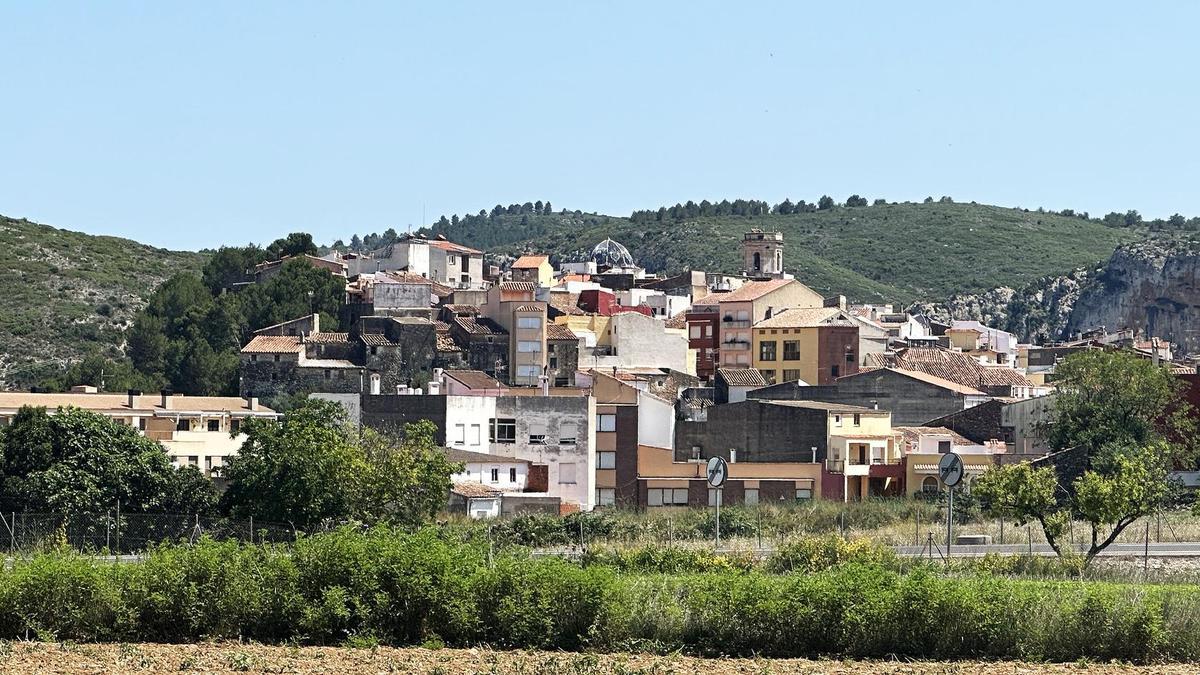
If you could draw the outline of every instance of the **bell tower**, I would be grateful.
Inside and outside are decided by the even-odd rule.
[[[751,278],[780,278],[784,277],[783,260],[783,234],[779,232],[765,232],[757,228],[744,234],[742,245],[743,262],[745,274]]]

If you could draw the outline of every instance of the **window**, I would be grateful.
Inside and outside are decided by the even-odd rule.
[[[207,421],[207,430],[210,432],[216,432],[220,431],[220,420],[211,419]]]
[[[750,321],[750,314],[749,310],[738,310],[737,313],[737,321]]]
[[[840,376],[840,371],[838,365],[832,365],[831,368],[831,375],[835,378]]]
[[[139,430],[144,432],[147,427],[147,422],[146,418],[139,418],[137,422]],[[239,420],[233,420],[232,423],[233,427],[233,431],[237,431],[238,424]]]
[[[275,354],[274,357],[274,362],[280,362],[281,358],[279,354]]]
[[[509,472],[509,482],[515,484],[517,481],[517,469],[514,467],[510,467]]]
[[[708,505],[712,506],[721,502],[723,506],[723,499],[722,495],[723,491],[717,488],[708,488]]]
[[[538,378],[542,373],[542,368],[538,365],[518,365],[516,371],[518,377],[527,378]]]
[[[176,425],[176,431],[190,431],[190,424],[189,420],[183,419],[178,419]]]
[[[760,342],[760,348],[759,359],[762,361],[776,361],[776,350],[777,342],[773,340]]]
[[[528,439],[528,443],[532,445],[543,445],[547,444],[546,435],[543,433],[538,434],[530,433]]]
[[[783,376],[782,381],[787,382],[798,381],[802,379],[800,373],[801,371],[798,369],[784,369],[783,372]]]
[[[941,454],[946,454],[951,452],[951,441],[938,441],[938,452]]]
[[[688,503],[688,490],[685,488],[652,488],[647,490],[647,502],[649,506],[668,506],[681,505],[686,506]]]
[[[615,504],[615,488],[596,488],[596,506],[611,506]]]
[[[189,456],[187,462],[191,466],[197,466],[198,468],[199,462],[199,456]]]
[[[842,427],[842,420],[841,415],[835,414],[833,417],[833,423],[835,427]]]
[[[241,420],[233,419],[230,423],[231,431],[234,433],[238,433],[240,430],[240,424]],[[145,422],[144,418],[141,422],[141,427],[144,431],[145,427]]]
[[[516,439],[516,420],[509,418],[491,419],[489,434],[489,441],[493,443],[508,444],[515,443]]]
[[[703,326],[700,324],[692,324],[689,328],[689,337],[692,339],[698,339],[703,337]]]
[[[564,423],[560,425],[559,434],[559,445],[575,445],[577,441],[577,425],[574,423]]]
[[[472,424],[470,427],[470,433],[469,437],[471,446],[480,446],[481,436],[481,425],[477,424]]]
[[[922,493],[927,494],[936,494],[938,491],[938,481],[936,477],[932,476],[927,476],[922,480],[921,489]]]
[[[740,353],[736,355],[735,361],[737,365],[749,365],[749,358],[748,354],[744,353]]]
[[[855,362],[855,356],[853,352],[848,351],[846,354],[846,362],[852,364]]]
[[[456,445],[464,445],[466,441],[466,425],[459,423],[454,425],[454,434],[451,442]]]
[[[250,359],[251,362],[257,362],[257,354],[251,354]]]
[[[327,380],[331,379],[332,374],[330,369],[324,369],[323,374],[325,380]]]
[[[543,350],[540,341],[518,341],[518,353],[539,353]]]
[[[599,451],[597,454],[597,469],[615,469],[615,457],[616,453],[613,451]]]
[[[773,369],[759,369],[760,374],[761,374],[768,385],[772,385],[776,383],[776,371]]]
[[[744,503],[747,505],[757,505],[759,502],[759,492],[758,488],[746,488],[744,491]]]
[[[857,427],[861,425],[861,413],[853,413],[853,426]]]
[[[803,488],[801,489],[796,489],[795,493],[795,497],[797,501],[803,501],[812,499],[812,488]]]
[[[537,329],[541,327],[541,318],[536,316],[524,316],[518,317],[517,326],[520,329]]]
[[[785,340],[783,343],[783,360],[800,360],[800,342],[796,340]]]
[[[205,472],[211,472],[213,467],[213,456],[205,456]]]
[[[616,414],[597,414],[597,431],[602,432],[610,432],[615,431],[615,426]]]
[[[558,465],[559,471],[559,484],[572,484],[576,483],[576,463],[561,463]]]
[[[490,471],[490,480],[493,484],[499,482],[499,468],[492,468]]]

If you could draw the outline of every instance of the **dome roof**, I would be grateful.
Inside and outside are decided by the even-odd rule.
[[[634,263],[632,256],[624,246],[614,240],[606,238],[594,247],[591,256],[591,260],[601,267],[633,267]]]

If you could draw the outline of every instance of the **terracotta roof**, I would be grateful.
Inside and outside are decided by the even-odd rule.
[[[435,347],[438,352],[460,352],[464,351],[454,340],[452,337],[446,334],[439,332],[435,337]]]
[[[579,293],[549,292],[549,306],[562,313],[568,315],[586,315],[585,311],[578,307]]]
[[[881,367],[890,367],[920,372],[954,382],[967,387],[1006,386],[1031,386],[1030,381],[1014,369],[1002,366],[994,367],[984,366],[970,356],[961,352],[931,347],[909,347],[898,351],[893,355],[880,355],[875,359],[868,359],[870,365]],[[878,365],[872,361],[879,361]]]
[[[241,349],[241,353],[299,353],[303,349],[298,336],[276,336],[258,335],[253,338]]]
[[[134,406],[130,408],[127,394],[107,393],[52,393],[0,392],[0,409],[18,409],[23,406],[42,407],[52,410],[62,407],[75,407],[87,410],[100,411],[132,410],[150,412],[183,411],[219,411],[274,414],[275,410],[261,405],[254,411],[250,411],[248,400],[238,397],[220,397],[173,395],[168,398],[170,405],[166,409],[161,406],[161,395],[157,393],[134,396]]]
[[[877,373],[881,370],[886,370],[942,388],[966,396],[988,396],[985,392],[950,380],[920,371],[888,367],[879,368],[873,367],[853,374],[842,376],[838,380],[854,378],[870,373]]]
[[[536,291],[536,284],[532,282],[508,281],[503,281],[499,284],[501,291]]]
[[[502,494],[501,490],[475,482],[458,482],[452,484],[451,492],[457,495],[467,498],[495,498]]]
[[[431,280],[419,274],[405,271],[393,271],[384,273],[385,279],[381,282],[386,283],[392,282],[397,283],[413,284],[433,285]]]
[[[494,321],[486,317],[467,317],[461,316],[454,318],[453,323],[457,325],[469,334],[478,335],[507,335],[507,331],[501,326]]]
[[[723,379],[730,386],[743,386],[762,387],[767,386],[767,382],[764,377],[758,370],[750,368],[718,368],[717,375]]]
[[[536,268],[549,261],[548,256],[542,255],[523,255],[516,260],[512,265],[512,269],[525,269]]]
[[[434,320],[433,323],[436,331],[440,332],[444,332],[448,331],[450,327],[448,323],[443,321],[438,320]]]
[[[443,373],[448,378],[453,379],[473,390],[489,390],[508,389],[505,385],[483,371],[473,370],[448,370]]]
[[[530,464],[529,460],[466,450],[453,447],[448,447],[444,449],[446,458],[451,462],[474,463],[521,464]]]
[[[686,312],[681,312],[665,321],[665,328],[676,329],[687,329],[687,319]]]
[[[951,438],[951,443],[958,446],[973,445],[971,441],[949,428],[937,426],[893,426],[892,429],[902,437],[902,441],[908,444],[914,444],[919,442],[919,438],[924,435],[949,435]]]
[[[457,314],[463,314],[478,315],[480,312],[480,308],[474,305],[457,303],[459,304],[452,303],[452,304],[441,305],[451,312]]]
[[[728,293],[713,293],[694,303],[706,305],[717,304],[723,302],[741,302],[752,301],[778,289],[793,283],[799,283],[792,279],[773,279],[765,281],[749,281],[736,290]]]
[[[544,311],[545,307],[542,305],[535,305],[528,304],[524,305],[520,305],[515,308],[515,311],[526,312],[539,312]]]
[[[431,281],[431,290],[433,294],[437,295],[439,299],[449,297],[454,293],[454,289],[450,288],[450,287],[435,281]]]
[[[386,335],[378,333],[364,333],[359,335],[359,339],[367,346],[395,346],[399,344],[392,341]]]
[[[560,340],[577,341],[579,338],[572,332],[568,326],[562,324],[552,323],[548,323],[546,327],[546,334],[547,340]]]
[[[840,308],[790,308],[776,314],[772,317],[759,322],[754,325],[755,329],[770,328],[795,328],[816,327],[826,325],[854,326],[853,321]]]
[[[450,252],[482,255],[482,251],[442,239],[432,239],[427,241],[431,247]]]
[[[349,343],[349,333],[326,332],[310,333],[305,339],[305,341],[319,344]]]

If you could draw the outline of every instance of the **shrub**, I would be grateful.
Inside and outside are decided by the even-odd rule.
[[[791,541],[780,546],[766,561],[766,570],[777,573],[799,572],[810,573],[826,569],[850,562],[895,567],[898,563],[896,556],[892,549],[867,539],[846,540],[835,535],[827,535],[823,537],[805,538]]]

